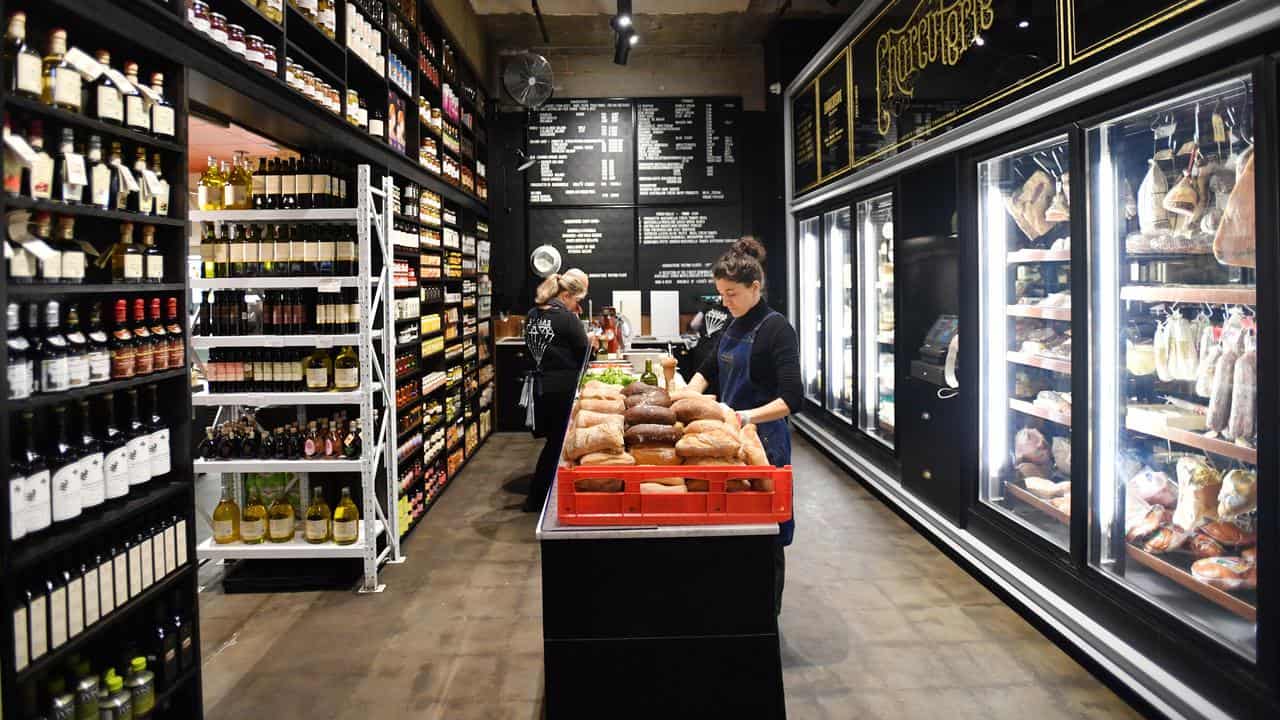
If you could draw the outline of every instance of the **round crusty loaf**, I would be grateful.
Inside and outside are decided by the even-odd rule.
[[[622,390],[622,395],[629,397],[636,394],[640,394],[654,391],[659,389],[658,387],[636,380],[625,386]]]
[[[638,393],[625,398],[626,407],[629,408],[641,405],[655,405],[665,407],[669,407],[672,402],[666,391],[655,388],[652,392]]]
[[[673,445],[640,445],[630,446],[629,451],[637,465],[680,465],[684,461],[676,452]]]
[[[676,415],[670,408],[652,405],[638,405],[627,410],[624,416],[626,425],[631,426],[649,424],[673,426],[676,422]]]
[[[707,398],[684,398],[674,402],[671,407],[675,412],[679,421],[687,424],[699,420],[714,420],[723,421],[724,417],[720,404],[713,399]]]
[[[647,424],[641,424],[630,427],[625,434],[625,440],[628,445],[661,444],[672,445],[682,437],[672,425]]]

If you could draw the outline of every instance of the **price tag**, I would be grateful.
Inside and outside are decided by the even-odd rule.
[[[269,336],[264,338],[266,346],[279,348],[285,346],[284,339],[283,337],[275,336]]]
[[[75,153],[64,153],[67,171],[67,178],[70,184],[83,186],[88,185],[88,179],[84,157]]]
[[[331,293],[338,292],[341,287],[341,282],[336,279],[322,279],[318,281],[317,286],[318,292],[325,293]]]
[[[30,168],[35,162],[38,156],[25,139],[18,135],[7,132],[4,136],[4,142],[7,147],[14,151],[22,165]]]
[[[315,347],[323,349],[328,349],[333,347],[333,341],[332,337],[326,336],[317,336],[316,338]]]
[[[104,66],[103,72],[107,75],[122,93],[129,95],[139,95],[137,87],[128,78],[118,71],[113,68]]]
[[[12,223],[10,226],[10,233],[14,240],[23,246],[23,248],[34,255],[42,262],[48,261],[61,254],[44,241],[31,235],[24,226],[17,236],[14,236],[14,227]]]
[[[138,192],[140,188],[131,170],[122,164],[118,164],[116,167],[121,182],[125,185],[129,192]]]
[[[141,172],[149,193],[153,195],[157,195],[161,193],[162,189],[159,179],[155,172],[149,169],[144,169]]]
[[[105,69],[103,65],[76,47],[72,47],[64,55],[65,61],[74,68],[87,80],[92,82],[102,75]]]

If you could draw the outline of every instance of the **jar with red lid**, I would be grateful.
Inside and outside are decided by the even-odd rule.
[[[226,46],[233,52],[243,57],[246,55],[247,42],[246,40],[245,29],[242,25],[234,24],[227,24],[227,37]]]
[[[245,36],[245,50],[244,55],[246,60],[255,65],[260,67],[264,66],[263,48],[264,42],[263,37],[256,35],[250,34]]]
[[[264,41],[262,45],[263,58],[262,65],[263,69],[274,74],[277,70],[278,66],[278,59],[275,46],[269,44]]]
[[[205,33],[210,33],[210,16],[211,12],[208,3],[204,0],[193,0],[188,9],[188,19],[191,25],[198,30]]]
[[[228,39],[228,25],[226,16],[220,13],[214,12],[210,12],[210,28],[209,33],[214,40],[226,46]]]

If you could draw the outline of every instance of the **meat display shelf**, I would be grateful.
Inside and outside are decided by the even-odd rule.
[[[378,284],[378,278],[369,279],[352,276],[339,277],[333,276],[300,277],[292,276],[262,276],[260,277],[225,278],[190,278],[190,287],[194,289],[223,290],[290,289],[313,287],[323,292],[331,289],[357,287],[362,279],[373,285]]]
[[[1165,285],[1143,286],[1129,285],[1120,288],[1120,300],[1126,300],[1152,303],[1157,302],[1179,302],[1256,305],[1257,301],[1256,288],[1236,285],[1214,286]]]
[[[1068,427],[1072,426],[1070,416],[1059,413],[1042,408],[1024,400],[1010,398],[1009,403],[1010,409],[1022,413],[1036,417]]]
[[[245,210],[190,211],[187,218],[193,222],[232,222],[263,223],[274,222],[278,223],[301,222],[311,223],[320,222],[355,222],[357,218],[357,208],[346,208]]]
[[[1042,262],[1070,262],[1070,250],[1050,250],[1024,249],[1008,253],[1007,260],[1008,264]]]
[[[333,391],[317,392],[257,392],[213,393],[202,391],[192,394],[192,404],[196,406],[244,406],[259,407],[285,405],[356,405],[361,403],[365,392],[359,390],[337,392]],[[380,390],[381,384],[374,382],[372,392],[376,393]]]
[[[197,558],[215,560],[265,559],[363,558],[366,548],[365,518],[361,518],[359,525],[359,536],[356,542],[349,545],[338,545],[332,541],[324,543],[314,544],[306,542],[299,533],[290,542],[278,543],[267,541],[257,544],[232,543],[219,545],[209,538],[200,543],[196,548]],[[375,520],[375,538],[385,532],[385,527],[381,520]]]
[[[1005,356],[1010,363],[1016,363],[1069,375],[1071,371],[1071,363],[1068,361],[1055,359],[1033,354],[1010,351]]]
[[[1051,517],[1065,525],[1070,525],[1070,516],[1063,512],[1046,500],[1032,493],[1023,487],[1011,482],[1006,482],[1004,487],[1012,496],[1021,502]]]
[[[1071,308],[1043,307],[1029,305],[1009,305],[1007,312],[1008,316],[1063,321],[1071,321]]]
[[[1126,425],[1127,429],[1203,450],[1206,452],[1230,458],[1257,466],[1257,449],[1238,445],[1232,442],[1216,438],[1211,438],[1199,433],[1170,427],[1153,422],[1146,422],[1138,418],[1126,417]]]
[[[211,474],[220,473],[264,473],[287,472],[305,473],[328,472],[360,472],[364,460],[356,459],[314,459],[294,460],[260,459],[207,460],[198,459],[193,462],[194,472]]]
[[[1255,604],[1249,602],[1234,594],[1200,582],[1187,570],[1156,555],[1152,554],[1132,545],[1126,544],[1127,555],[1131,559],[1170,580],[1250,622],[1257,622],[1257,609]],[[1184,557],[1184,553],[1173,553]]]
[[[317,347],[355,345],[359,343],[361,337],[357,334],[307,334],[305,335],[251,335],[229,336],[196,336],[191,338],[192,347],[198,349],[229,347],[269,348],[278,347]]]

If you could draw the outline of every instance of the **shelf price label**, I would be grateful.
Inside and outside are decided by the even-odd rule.
[[[105,67],[88,54],[76,47],[72,47],[64,54],[64,60],[81,74],[87,80],[92,82],[98,79],[105,71]]]
[[[22,165],[29,168],[33,166],[38,156],[26,140],[19,135],[6,132],[4,135],[4,142],[7,147],[14,151]]]

